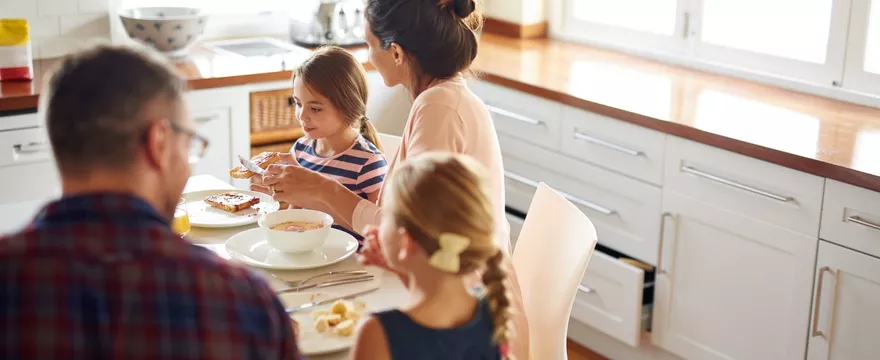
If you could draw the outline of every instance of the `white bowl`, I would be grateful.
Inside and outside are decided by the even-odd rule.
[[[139,7],[120,10],[119,16],[127,33],[130,37],[171,56],[184,56],[191,46],[196,43],[204,32],[207,18],[207,14],[197,8],[181,7]]]
[[[293,253],[299,253],[312,251],[321,248],[324,244],[330,232],[333,222],[333,218],[328,214],[316,210],[296,209],[289,209],[265,214],[258,221],[258,225],[263,229],[267,242],[274,248],[282,252]],[[320,223],[323,225],[321,228],[299,232],[289,231],[275,230],[271,228],[282,223],[294,221]]]

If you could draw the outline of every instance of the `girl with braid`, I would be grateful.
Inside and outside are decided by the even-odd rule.
[[[359,331],[354,349],[351,353],[352,359],[498,360],[511,358],[508,345],[511,337],[511,303],[504,264],[507,260],[506,252],[494,242],[495,222],[490,192],[482,166],[470,157],[448,153],[427,153],[403,162],[393,173],[383,189],[382,220],[378,229],[372,228],[366,232],[366,246],[379,247],[389,267],[409,278],[409,304],[403,308],[377,313],[365,320]],[[475,292],[464,278],[482,269],[484,291]]]

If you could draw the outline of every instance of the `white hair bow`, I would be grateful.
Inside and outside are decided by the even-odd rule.
[[[461,235],[450,233],[440,234],[439,241],[440,248],[430,258],[430,264],[434,267],[445,272],[456,273],[460,270],[460,254],[466,250],[470,243],[469,239]]]

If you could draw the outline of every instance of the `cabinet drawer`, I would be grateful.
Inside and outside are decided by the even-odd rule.
[[[880,193],[832,180],[827,180],[825,190],[823,211],[822,215],[821,238],[831,242],[867,253],[874,256],[880,257]]]
[[[0,131],[5,131],[9,130],[31,128],[43,126],[43,119],[41,115],[36,112],[36,110],[31,111],[25,111],[17,112],[13,115],[0,116]]]
[[[665,134],[628,123],[570,107],[564,107],[561,135],[561,148],[563,153],[620,173],[625,174],[656,185],[662,185],[665,138]]]
[[[562,108],[561,104],[537,97],[494,85],[478,82],[473,90],[485,103],[490,113],[496,128],[499,133],[513,136],[550,149],[559,149],[559,140]]]
[[[599,243],[625,253],[649,264],[655,264],[657,260],[661,202],[662,194],[659,188],[559,154],[501,134],[498,141],[501,145],[505,169],[508,206],[526,212],[537,182],[544,182],[560,192],[587,215],[596,227]]]
[[[667,140],[664,188],[696,198],[707,203],[812,236],[818,236],[824,182],[823,178],[684,139],[669,136]]]
[[[45,128],[31,128],[27,129],[0,132],[0,204],[6,204],[50,199],[60,194],[60,181]]]
[[[594,252],[578,291],[572,311],[572,318],[590,326],[633,347],[639,346],[642,326],[643,293],[645,289],[645,270],[625,262],[611,255],[604,253],[598,249]]]

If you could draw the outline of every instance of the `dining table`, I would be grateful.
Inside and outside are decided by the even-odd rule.
[[[395,274],[376,268],[366,268],[356,260],[356,256],[352,256],[341,262],[321,268],[302,270],[276,270],[249,266],[240,261],[227,250],[225,244],[229,238],[239,233],[255,228],[256,224],[224,228],[207,228],[193,227],[185,237],[188,241],[209,249],[225,260],[251,268],[254,272],[262,275],[274,290],[279,291],[290,287],[286,282],[300,280],[330,271],[353,270],[366,270],[375,276],[372,281],[329,287],[314,291],[313,294],[329,297],[340,297],[363,293],[358,299],[366,305],[369,312],[386,310],[404,305],[408,297],[406,288]],[[212,175],[196,175],[189,178],[183,194],[211,190],[236,191],[232,185]],[[319,354],[305,354],[309,360],[339,360],[348,358],[348,349],[342,349],[334,352]],[[306,349],[310,346],[302,339],[298,339],[300,349]],[[286,295],[278,295],[284,304]],[[294,293],[301,300],[304,294]]]

